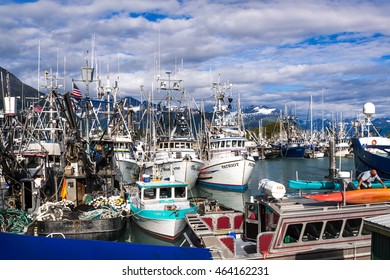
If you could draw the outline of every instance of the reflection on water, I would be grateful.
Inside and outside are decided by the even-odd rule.
[[[241,192],[235,192],[216,190],[212,190],[204,187],[198,186],[196,188],[198,196],[202,197],[206,197],[209,199],[213,199],[218,200],[218,202],[227,206],[234,209],[238,210],[243,211],[244,207],[244,203],[249,200],[250,194],[250,192],[249,187],[245,192],[239,193]]]
[[[255,196],[259,194],[258,188],[258,184],[261,179],[267,179],[281,183],[286,187],[287,192],[291,191],[288,187],[288,180],[293,179],[312,180],[317,181],[324,180],[329,173],[329,159],[326,157],[318,159],[290,159],[286,158],[282,159],[262,160],[257,161],[246,191],[242,193],[214,190],[209,189],[198,186],[192,189],[188,197],[194,197],[199,196],[217,200],[221,203],[232,208],[239,210],[243,210],[245,202],[249,201],[250,196]],[[146,232],[129,219],[123,235],[119,241],[124,242],[128,242],[140,244],[149,244],[169,246],[189,246],[184,236],[179,236],[175,241],[165,240],[157,237]],[[336,162],[336,167],[343,171],[350,171],[354,179],[354,163],[353,158],[338,158]]]
[[[149,244],[165,246],[182,246],[187,247],[190,245],[186,241],[184,236],[179,236],[176,240],[171,240],[160,238],[152,234],[147,232],[141,228],[130,218],[127,220],[126,227],[124,233],[117,242],[126,242],[138,244]]]
[[[296,159],[290,158],[266,160],[260,160],[257,162],[249,182],[249,187],[251,195],[258,195],[258,184],[261,179],[268,179],[282,184],[286,187],[287,193],[292,191],[288,186],[288,180],[293,180],[298,179],[302,180],[317,181],[325,180],[329,173],[329,160],[328,156],[323,158],[313,159]],[[337,168],[343,171],[347,171],[351,172],[353,179],[355,175],[354,170],[354,162],[353,158],[336,158],[336,168]]]

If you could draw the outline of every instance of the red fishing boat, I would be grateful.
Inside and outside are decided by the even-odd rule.
[[[308,198],[319,201],[336,202],[344,202],[348,204],[365,204],[370,203],[390,201],[390,188],[383,188],[379,189],[365,189],[335,192],[330,193],[316,194],[305,195],[302,197]]]

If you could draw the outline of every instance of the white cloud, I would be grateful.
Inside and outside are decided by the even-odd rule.
[[[4,3],[0,8],[0,65],[31,85],[37,85],[37,61],[39,43],[41,48],[41,70],[51,68],[55,70],[58,62],[62,68],[65,60],[68,79],[80,77],[80,68],[85,62],[86,50],[92,51],[92,37],[95,38],[95,50],[100,76],[105,77],[107,72],[113,75],[119,72],[121,93],[138,97],[140,84],[151,87],[156,65],[160,59],[161,69],[177,70],[183,61],[182,73],[185,87],[197,100],[210,98],[209,83],[221,73],[221,79],[232,83],[234,95],[240,95],[242,105],[251,104],[282,108],[285,103],[293,103],[302,114],[306,114],[311,94],[318,103],[325,90],[325,109],[329,115],[335,110],[345,110],[345,114],[357,115],[368,98],[377,106],[377,115],[386,114],[390,85],[388,77],[390,71],[389,58],[390,40],[388,27],[390,23],[390,4],[386,1],[210,1],[203,0],[183,1],[137,1],[136,5],[131,1],[55,1],[41,0],[36,2],[21,4]]]

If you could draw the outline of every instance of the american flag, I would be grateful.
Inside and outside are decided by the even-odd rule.
[[[81,99],[82,98],[82,94],[80,89],[79,89],[75,83],[73,83],[73,85],[72,96],[77,99]]]

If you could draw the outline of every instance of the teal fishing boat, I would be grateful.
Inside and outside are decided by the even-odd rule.
[[[138,225],[145,230],[151,233],[167,239],[175,239],[184,229],[186,225],[185,216],[188,213],[196,213],[196,206],[189,201],[187,197],[188,184],[171,179],[170,181],[166,180],[152,180],[148,177],[144,177],[144,181],[136,181],[136,192],[130,198],[129,202],[133,220]]]

